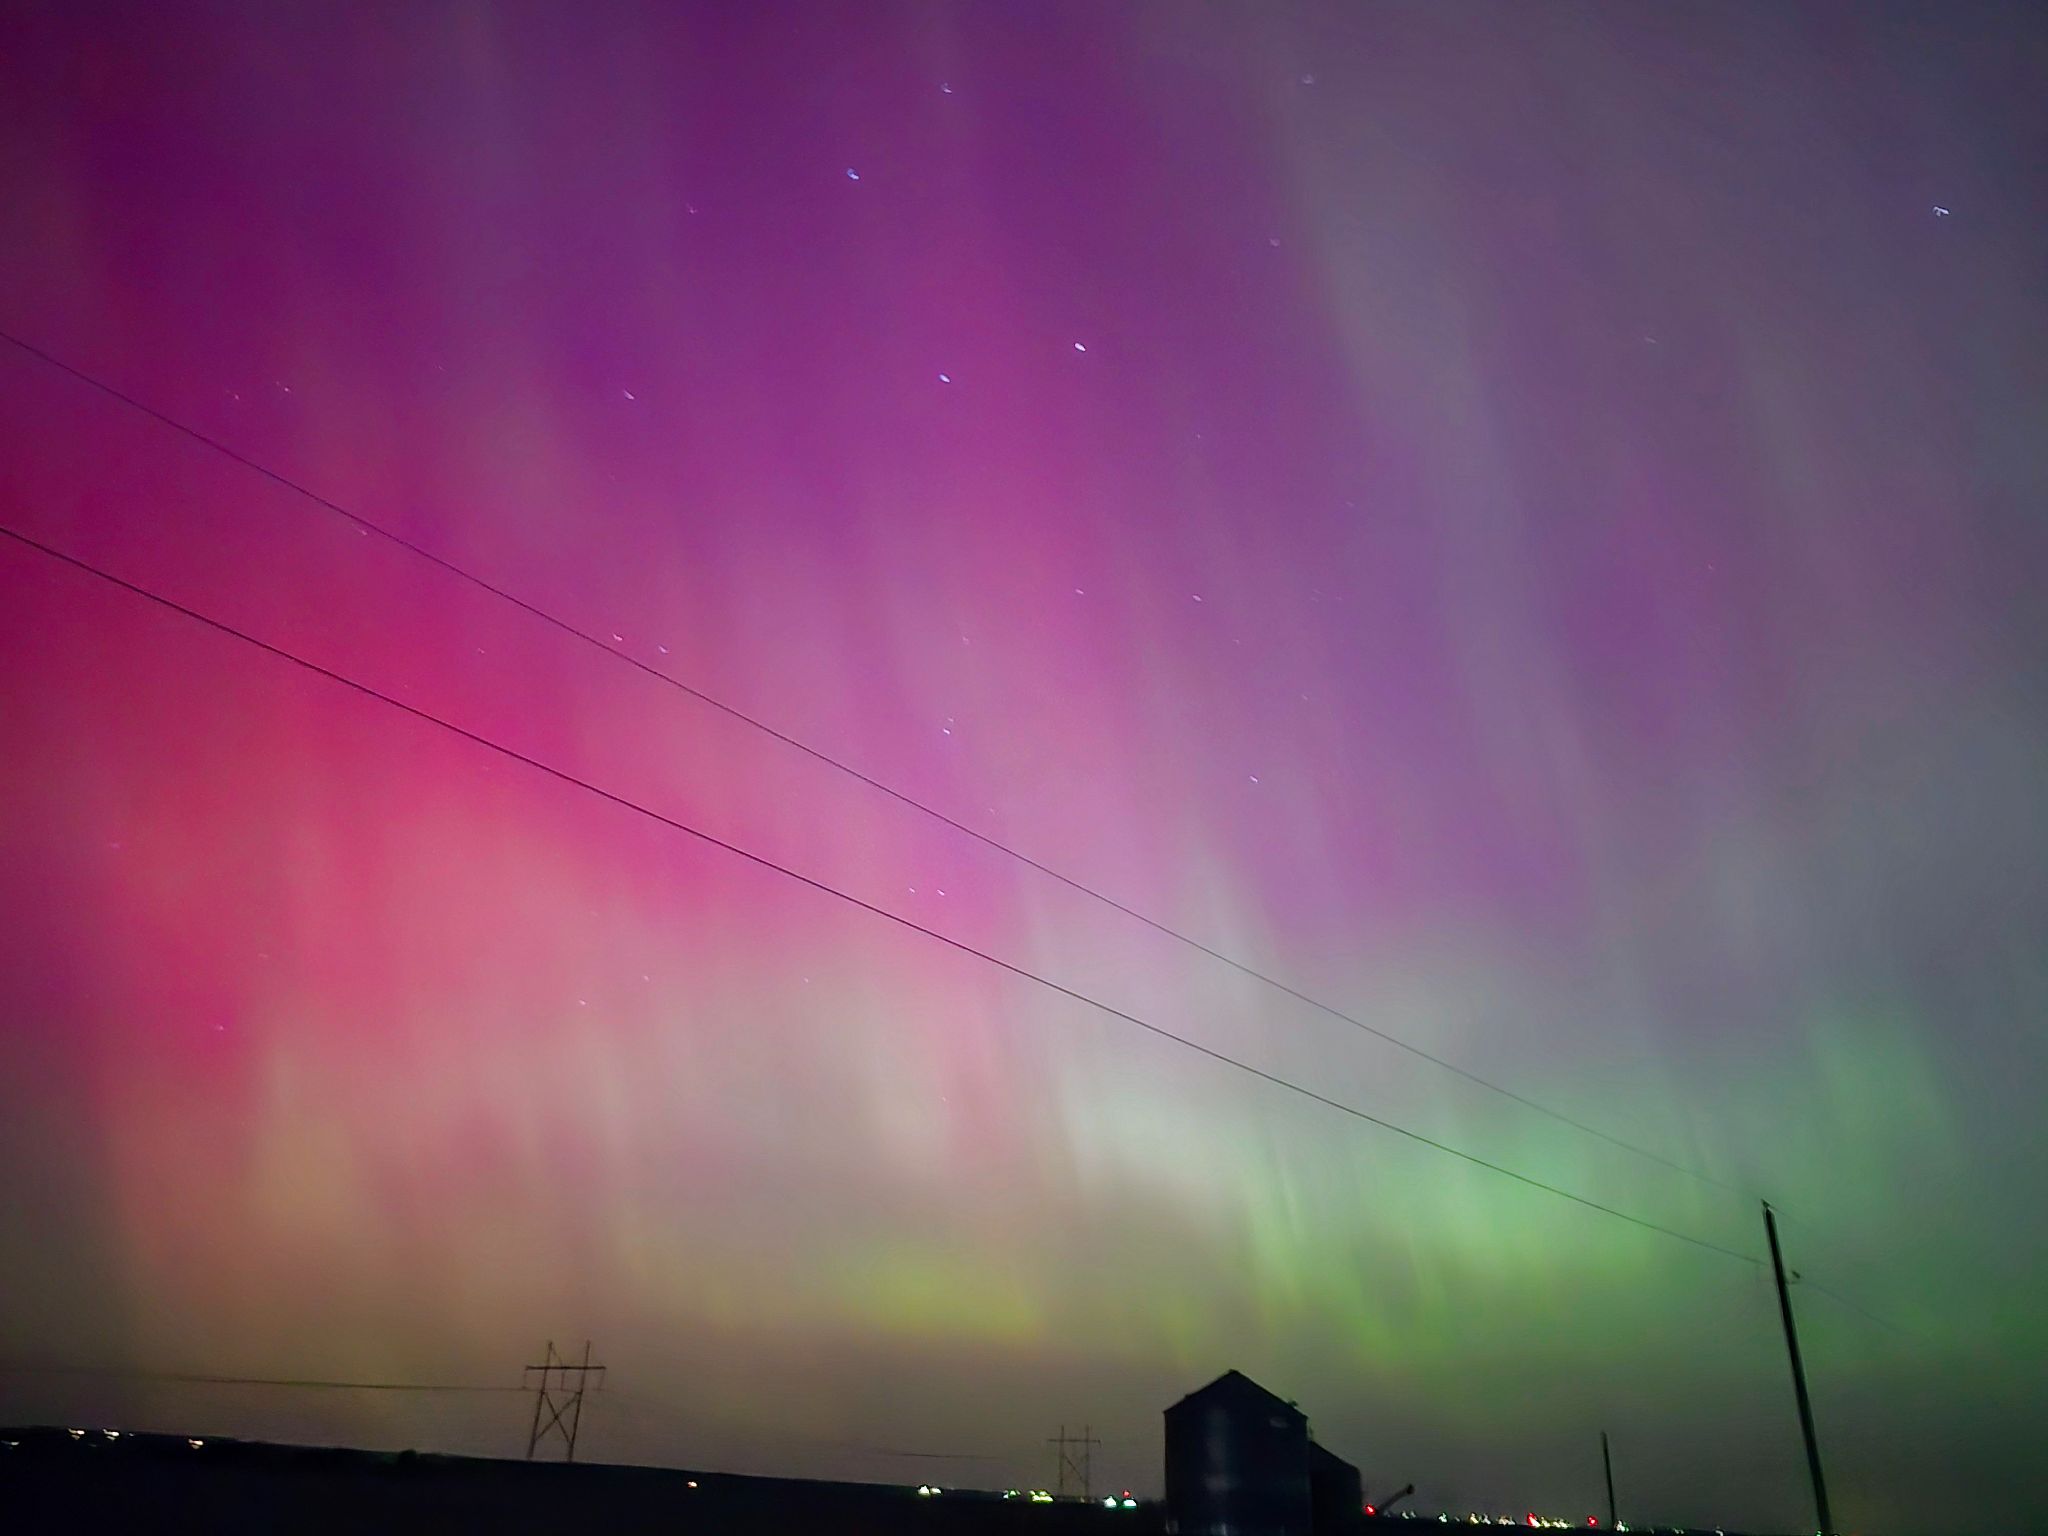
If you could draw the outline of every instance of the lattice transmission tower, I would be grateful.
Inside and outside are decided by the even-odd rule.
[[[580,1364],[557,1352],[551,1340],[547,1343],[544,1363],[523,1367],[527,1380],[537,1395],[526,1457],[534,1460],[541,1440],[558,1433],[566,1448],[565,1461],[574,1460],[584,1394],[594,1376],[601,1387],[605,1366],[591,1363],[591,1344],[586,1340]]]

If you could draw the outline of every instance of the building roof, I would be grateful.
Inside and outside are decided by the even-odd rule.
[[[1164,1411],[1169,1415],[1197,1404],[1207,1405],[1220,1399],[1270,1411],[1276,1409],[1306,1421],[1306,1416],[1293,1404],[1262,1387],[1241,1373],[1233,1369],[1187,1395]]]
[[[1327,1466],[1331,1464],[1354,1476],[1359,1474],[1359,1470],[1356,1466],[1312,1439],[1309,1444],[1309,1457],[1312,1468],[1321,1463]]]

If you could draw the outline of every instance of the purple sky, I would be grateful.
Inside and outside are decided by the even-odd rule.
[[[533,619],[13,345],[0,345],[0,522],[245,631],[1265,1071],[1633,1215],[1757,1255],[1756,1196],[1780,1202],[1797,1267],[1894,1326],[1801,1291],[1820,1425],[1844,1530],[1960,1532],[2039,1525],[2044,1155],[2047,963],[2048,22],[2001,5],[31,5],[0,3],[0,328],[667,674],[1351,1016],[1732,1188],[1689,1177],[1517,1105],[1298,1003]],[[5,541],[0,605],[0,1361],[229,1374],[506,1382],[545,1339],[594,1338],[619,1391],[586,1426],[594,1457],[918,1481],[877,1445],[977,1455],[960,1482],[1044,1484],[1048,1433],[1089,1420],[1111,1480],[1157,1491],[1159,1408],[1232,1365],[1299,1402],[1377,1492],[1413,1480],[1427,1509],[1598,1509],[1598,1430],[1615,1432],[1625,1517],[1808,1530],[1803,1467],[1767,1273],[1513,1183],[1283,1092],[569,788]],[[0,1372],[0,1417],[518,1453],[522,1399],[358,1397]]]

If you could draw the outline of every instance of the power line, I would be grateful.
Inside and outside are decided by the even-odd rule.
[[[701,1410],[682,1407],[672,1402],[632,1390],[600,1386],[592,1391],[629,1411],[647,1412],[667,1420],[701,1429],[708,1423],[727,1439],[738,1436],[778,1443],[852,1452],[885,1458],[970,1463],[995,1463],[1015,1459],[1014,1453],[963,1452],[898,1448],[833,1437],[812,1435],[780,1428],[736,1425],[730,1421],[707,1420]]]
[[[1837,1291],[1802,1274],[1795,1279],[1795,1284],[1827,1296],[1837,1304],[1884,1331],[1897,1336],[1907,1336],[1908,1331],[1876,1314]]]
[[[1030,856],[992,836],[709,693],[613,647],[600,637],[497,585],[395,531],[377,523],[81,369],[3,330],[0,340],[208,448],[302,498],[516,608],[547,625],[789,747],[1103,905],[1325,1015],[1360,1030],[1474,1084],[1586,1134],[1719,1189],[1747,1197],[1747,1192],[1697,1169],[1594,1126],[1471,1071],[1319,999]]]
[[[103,1377],[177,1384],[295,1389],[437,1393],[500,1393],[525,1391],[524,1387],[474,1384],[331,1380],[327,1379],[248,1377],[89,1366],[0,1364],[0,1375],[59,1375]]]
[[[232,626],[2,524],[0,533],[29,549],[339,685],[620,807],[897,925],[1250,1076],[1522,1184],[1654,1232],[1752,1264],[1760,1262],[1751,1255],[1629,1213],[1469,1153],[1270,1072],[883,907],[575,775]]]
[[[1828,1297],[1838,1305],[1862,1318],[1879,1329],[1899,1337],[1915,1336],[1914,1332],[1882,1317],[1840,1292],[1795,1270],[1792,1275],[1793,1283]],[[1772,1208],[1782,1220],[1786,1213],[1783,1208],[1773,1204]]]

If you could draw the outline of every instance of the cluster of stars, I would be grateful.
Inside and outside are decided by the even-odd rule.
[[[859,183],[864,179],[858,166],[846,165],[841,173],[848,182]],[[1086,340],[1074,339],[1070,344],[1074,355],[1088,355],[1090,348]],[[948,387],[956,383],[952,371],[940,370],[935,372],[937,382]],[[1312,73],[1301,73],[1296,82],[1303,87],[1315,86],[1317,77]],[[624,400],[637,403],[639,396],[631,389],[622,387],[620,392]],[[940,734],[950,738],[953,734],[953,717],[947,717]],[[1280,249],[1283,243],[1280,235],[1274,234],[1267,237],[1268,247]],[[939,85],[940,93],[950,96],[956,93],[950,81],[942,81]],[[1205,604],[1206,600],[1202,593],[1190,593],[1190,600],[1197,604]],[[614,631],[610,637],[615,644],[625,644],[623,635]],[[1247,774],[1247,781],[1252,785],[1261,784],[1259,774]],[[656,650],[662,656],[667,657],[670,653],[668,645],[657,645]],[[686,211],[693,216],[699,210],[695,203],[686,203]],[[1076,586],[1072,592],[1077,598],[1086,596],[1086,589]],[[1949,210],[1937,207],[1937,214],[1945,216]],[[964,634],[961,638],[963,645],[972,643]],[[286,393],[290,392],[287,386],[280,385]]]

